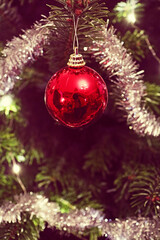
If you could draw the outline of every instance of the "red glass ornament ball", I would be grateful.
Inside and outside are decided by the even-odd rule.
[[[46,88],[45,93],[45,102],[48,110],[52,117],[56,120],[69,127],[74,127],[72,128],[80,127],[87,124],[100,117],[100,116],[104,111],[106,107],[108,99],[108,93],[106,85],[104,81],[100,75],[94,70],[86,66],[81,67],[77,68],[68,66],[63,68],[54,74],[49,81]]]

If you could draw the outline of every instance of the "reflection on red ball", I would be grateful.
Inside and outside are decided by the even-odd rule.
[[[64,125],[75,128],[80,127],[89,123],[98,118],[104,111],[106,107],[108,99],[108,94],[106,85],[104,81],[100,75],[94,70],[86,66],[77,68],[70,67],[66,66],[68,67],[63,68],[54,74],[51,78],[47,85],[45,93],[45,102],[48,110],[52,117],[56,120],[60,122]]]

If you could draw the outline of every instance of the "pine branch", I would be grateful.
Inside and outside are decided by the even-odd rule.
[[[131,53],[133,57],[134,58],[138,61],[141,61],[143,57],[144,59],[146,55],[148,51],[147,51],[148,49],[145,42],[145,36],[144,31],[138,31],[136,28],[134,31],[130,31],[128,30],[122,37],[120,32],[117,33],[117,36],[120,36],[121,42],[125,43],[124,44],[124,46],[127,50],[127,51]]]
[[[97,175],[102,176],[104,179],[108,173],[108,175],[109,175],[114,164],[115,164],[115,160],[117,157],[118,153],[117,149],[114,144],[113,139],[110,137],[112,136],[105,136],[102,140],[102,141],[99,140],[98,144],[94,145],[93,146],[91,150],[85,155],[85,162],[83,166],[83,170],[84,169],[91,173],[92,178],[96,178]]]
[[[88,5],[86,0],[84,3],[77,3],[77,1],[56,1],[60,4],[58,6],[48,5],[51,9],[50,14],[47,20],[53,22],[52,26],[50,29],[53,34],[51,35],[49,40],[51,44],[47,49],[47,58],[50,66],[50,70],[53,72],[57,71],[61,67],[65,66],[70,54],[73,52],[73,42],[74,32],[73,15],[79,18],[78,31],[78,36],[80,44],[79,48],[81,53],[88,57],[89,52],[84,51],[84,47],[89,46],[93,39],[93,33],[91,38],[91,33],[95,32],[94,38],[101,38],[101,34],[99,31],[99,29],[103,23],[104,26],[105,22],[103,19],[106,19],[108,12],[107,8],[104,1],[98,1],[100,2],[95,1],[90,1]],[[57,50],[57,41],[59,43],[59,47]],[[55,36],[55,32],[57,33]],[[54,61],[54,65],[52,64]],[[76,9],[78,12],[77,14]]]
[[[86,182],[81,176],[82,170],[79,172],[76,170],[67,167],[63,158],[58,161],[58,167],[55,166],[55,164],[49,164],[40,168],[38,173],[36,176],[36,181],[38,184],[39,189],[42,189],[48,195],[50,199],[55,200],[59,202],[60,199],[63,198],[70,202],[71,204],[76,206],[80,208],[81,207],[90,206],[98,209],[102,209],[102,206],[94,198],[95,191],[96,192],[98,192],[98,184],[99,183],[95,182],[95,187],[93,187],[91,183],[88,181]],[[72,178],[70,177],[72,174]]]
[[[0,32],[4,34],[1,34],[0,41],[5,41],[11,38],[12,38],[12,36],[16,34],[18,28],[20,30],[22,26],[21,24],[22,20],[20,15],[19,14],[17,10],[17,8],[12,6],[12,1],[6,0],[0,0],[0,17],[1,15],[0,24]],[[7,25],[7,29],[6,27]]]
[[[44,222],[34,216],[31,218],[29,214],[25,213],[22,213],[21,216],[21,221],[20,223],[17,221],[13,223],[5,223],[7,224],[2,223],[0,226],[0,239],[11,240],[16,240],[14,239],[23,240],[35,240],[39,239],[40,235],[40,231],[44,230]]]
[[[159,175],[160,169],[151,167],[149,165],[148,167],[144,166],[141,170],[140,168],[137,176],[131,184],[130,186],[131,200],[131,206],[135,208],[136,206],[137,211],[140,210],[142,214],[146,216],[155,214],[159,214],[160,202],[160,180]]]
[[[152,83],[147,82],[145,83],[147,92],[146,96],[144,96],[144,99],[146,107],[147,108],[151,111],[153,111],[158,117],[160,114],[160,86]]]
[[[1,155],[0,161],[1,165],[4,161],[8,160],[7,161],[9,165],[11,162],[11,158],[10,154],[11,152],[15,155],[13,156],[17,155],[16,156],[20,154],[23,147],[22,145],[15,135],[11,130],[11,129],[0,130],[1,135],[0,136],[0,157]]]
[[[122,168],[117,177],[115,181],[115,184],[118,191],[117,190],[116,200],[117,202],[124,201],[124,199],[134,208],[135,212],[141,214],[139,215],[148,216],[152,216],[155,214],[159,214],[160,196],[159,172],[160,170],[157,166],[156,162],[153,164],[152,162],[152,168],[146,158],[145,160],[146,164],[140,164],[137,160],[136,164],[135,161],[128,163],[130,164],[123,163]]]

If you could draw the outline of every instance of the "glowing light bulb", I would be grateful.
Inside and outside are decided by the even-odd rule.
[[[135,23],[136,21],[135,13],[133,12],[132,12],[128,14],[127,17],[127,21],[131,23]]]
[[[13,170],[14,173],[18,175],[20,172],[21,168],[18,164],[14,163],[13,166],[12,170]]]
[[[16,106],[13,98],[12,95],[4,95],[4,96],[0,98],[0,111],[5,111],[5,114],[8,115],[10,111],[17,112],[17,108]]]
[[[6,95],[4,96],[0,99],[0,103],[1,107],[5,108],[10,106],[12,104],[13,100],[12,96],[10,95]]]

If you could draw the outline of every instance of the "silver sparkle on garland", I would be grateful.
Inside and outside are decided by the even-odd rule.
[[[1,52],[3,56],[0,60],[0,95],[2,95],[6,93],[13,88],[17,80],[21,80],[19,76],[23,68],[28,62],[32,62],[36,60],[37,58],[38,57],[43,55],[43,49],[44,45],[48,42],[48,35],[49,31],[48,28],[43,25],[41,21],[38,23],[34,24],[34,26],[30,29],[26,30],[23,34],[18,37],[14,37],[11,41],[6,44],[6,46],[2,52]]]
[[[115,34],[115,28],[106,26],[102,28],[102,35],[104,39],[103,41],[93,41],[93,45],[89,48],[93,53],[93,55],[100,64],[102,68],[109,71],[111,80],[113,76],[117,79],[116,80],[112,80],[117,87],[115,90],[117,96],[117,105],[122,109],[126,111],[127,115],[127,121],[129,126],[138,134],[142,136],[147,135],[151,135],[156,137],[160,135],[160,118],[156,118],[156,117],[152,112],[148,112],[143,103],[142,99],[146,94],[146,88],[142,80],[143,76],[143,71],[138,71],[138,66],[132,59],[131,55],[127,53],[127,50],[123,47],[123,43],[119,40]]]
[[[54,202],[49,202],[48,199],[38,194],[29,193],[19,195],[15,199],[15,203],[10,202],[5,204],[0,207],[0,224],[8,223],[13,223],[17,222],[21,223],[21,212],[28,212],[31,216],[31,217],[35,215],[48,223],[50,227],[55,227],[61,230],[66,231],[70,233],[74,233],[83,234],[83,231],[93,228],[97,227],[101,231],[102,235],[108,237],[112,240],[136,240],[157,239],[160,235],[160,222],[158,217],[151,219],[142,217],[136,218],[131,218],[124,220],[117,219],[113,221],[105,218],[103,214],[99,211],[88,207],[84,209],[79,209],[73,210],[69,213],[61,213],[58,204]]]

